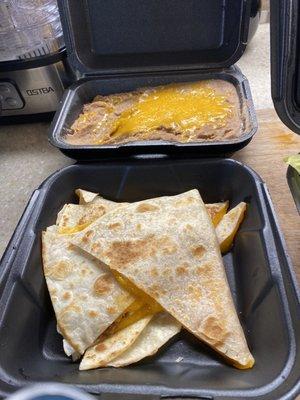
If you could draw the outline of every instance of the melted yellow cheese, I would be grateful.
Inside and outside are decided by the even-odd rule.
[[[129,109],[122,113],[115,123],[114,136],[122,136],[132,132],[149,132],[162,127],[175,129],[183,133],[200,128],[210,123],[219,126],[223,126],[227,118],[231,112],[232,106],[226,101],[226,97],[216,93],[212,88],[202,82],[196,82],[187,85],[177,84],[164,86],[144,92],[136,103]]]
[[[149,315],[153,315],[163,310],[161,306],[153,299],[141,290],[135,286],[132,282],[122,275],[116,271],[112,270],[113,274],[120,285],[122,287],[128,292],[134,296],[136,300],[132,303],[127,308],[120,317],[116,319],[112,325],[104,332],[106,336],[112,335],[121,330],[145,317]],[[88,222],[80,225],[76,225],[73,227],[59,227],[59,234],[73,234],[78,232],[86,228],[92,222]]]
[[[206,209],[213,223],[214,227],[216,227],[219,223],[226,213],[229,205],[229,203],[227,200],[226,202],[220,203],[205,204]]]
[[[79,225],[76,225],[72,227],[63,227],[65,226],[59,227],[59,232],[61,234],[73,234],[83,230],[88,226],[92,223],[91,222],[87,222],[87,223]]]
[[[156,313],[144,303],[138,300],[137,300],[132,303],[120,317],[116,319],[112,325],[105,331],[105,336],[110,336],[131,325],[138,321],[147,316],[153,315]]]
[[[113,273],[120,286],[130,293],[139,301],[143,304],[145,308],[154,313],[158,312],[163,311],[163,308],[151,297],[136,286],[128,279],[113,269]]]
[[[133,295],[136,299],[125,311],[108,329],[105,333],[106,335],[110,335],[114,334],[119,331],[147,316],[153,315],[163,310],[163,308],[152,298],[135,286],[133,283],[116,271],[112,271],[119,284],[127,291]]]
[[[216,229],[217,236],[220,244],[220,249],[223,254],[229,251],[233,244],[233,241],[238,230],[245,216],[246,209],[247,207],[246,203],[242,202],[231,210],[225,215]]]

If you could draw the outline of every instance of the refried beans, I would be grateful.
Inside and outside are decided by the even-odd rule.
[[[188,83],[179,83],[139,89],[134,91],[103,96],[97,95],[91,103],[84,105],[82,112],[72,125],[70,130],[66,135],[65,139],[68,143],[78,145],[97,145],[123,143],[135,141],[156,140],[183,142],[222,141],[237,138],[243,134],[244,128],[244,121],[243,112],[237,91],[233,84],[224,80],[215,79]]]

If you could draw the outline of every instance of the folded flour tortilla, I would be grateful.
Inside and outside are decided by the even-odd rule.
[[[76,189],[75,192],[79,199],[79,204],[82,205],[93,202],[93,200],[97,197],[99,197],[99,194],[97,193],[92,192],[84,190],[85,189]]]
[[[59,330],[66,341],[63,345],[69,354],[76,352],[82,355],[87,347],[91,346],[100,334],[107,329],[132,302],[134,298],[120,286],[109,269],[98,260],[82,252],[70,243],[70,235],[62,235],[57,233],[57,227],[53,226],[43,233],[42,240],[43,264],[46,281],[56,316]]]
[[[80,370],[85,370],[107,366],[109,362],[120,355],[132,345],[135,347],[135,341],[151,320],[152,316],[146,316],[123,329],[108,337],[105,337],[105,332],[96,343],[85,352],[79,367]]]
[[[82,193],[86,200],[85,205],[66,204],[59,213],[56,221],[58,228],[53,230],[67,234],[72,234],[77,231],[81,230],[96,219],[115,208],[127,204],[125,203],[118,203],[107,200],[93,193],[84,191],[79,189],[77,193]],[[97,342],[86,351],[80,365],[80,369],[91,369],[107,365],[112,358],[126,350],[128,346],[132,345],[144,327],[143,321],[150,320],[147,316],[140,322],[138,321],[128,328],[124,329],[121,336],[119,332],[112,336],[107,338],[104,345],[106,350],[99,355],[99,349],[102,348],[98,338]],[[74,362],[82,355],[76,351],[65,338],[63,341],[63,347],[67,356],[71,356]],[[170,331],[174,331],[174,320],[169,319],[170,327]],[[97,196],[97,200],[95,204],[88,204],[88,203]],[[175,320],[175,328],[179,325]],[[154,328],[160,329],[155,323]],[[83,252],[80,256],[84,257]],[[54,228],[48,228],[48,231],[52,229]]]
[[[100,196],[96,193],[91,192],[81,189],[77,189],[76,192],[79,198],[79,204],[66,204],[58,214],[56,222],[60,229],[60,233],[74,233],[87,227],[91,223],[116,208],[129,204],[130,203],[123,202],[119,203],[108,200]],[[217,226],[225,214],[228,208],[229,203],[227,200],[226,202],[212,203],[205,204],[206,209],[213,222],[214,226]]]
[[[219,241],[220,247],[222,253],[226,253],[231,247],[233,243],[234,238],[239,228],[239,227],[243,220],[247,205],[243,201],[223,216],[223,217],[219,223],[216,227],[216,233]]]
[[[106,213],[116,208],[126,204],[127,203],[118,203],[107,200],[94,193],[78,189],[77,194],[82,197],[81,205],[71,204],[66,204],[58,214],[56,223],[58,227],[58,232],[68,234],[72,234],[83,229],[92,222]],[[100,367],[106,365],[111,359],[111,354],[116,353],[116,346],[119,354],[126,350],[135,340],[142,329],[142,324],[137,322],[123,332],[123,340],[120,340],[120,334],[118,333],[106,340],[105,345],[106,351],[99,358],[99,340],[86,352],[80,365],[80,369],[88,369]],[[65,338],[62,345],[67,356],[71,356],[74,361],[80,357],[80,354],[74,350]],[[95,198],[95,201],[92,205],[91,203]],[[172,330],[172,326],[169,328]]]
[[[165,312],[161,312],[153,316],[147,316],[141,319],[124,329],[106,337],[105,333],[98,339],[94,345],[87,349],[81,361],[79,369],[84,370],[107,366],[122,367],[139,361],[146,357],[153,355],[166,343],[181,330],[181,324],[176,321],[172,316]]]
[[[56,224],[59,228],[59,233],[66,234],[72,234],[81,230],[82,230],[95,220],[101,217],[107,213],[118,207],[122,206],[122,203],[118,203],[112,202],[107,203],[107,200],[101,198],[101,203],[93,204],[80,205],[74,204],[66,204],[58,214]]]
[[[159,349],[181,330],[181,324],[176,321],[172,316],[165,312],[161,312],[154,316],[141,333],[131,347],[120,355],[108,362],[107,366],[122,367],[135,363],[145,358],[156,354]]]
[[[112,211],[102,217],[82,231],[72,237],[72,243],[89,253],[128,279],[135,285],[154,299],[183,326],[218,352],[238,368],[252,368],[254,360],[249,350],[235,310],[223,265],[216,234],[203,202],[197,190],[193,190],[177,196],[163,197],[130,204]]]

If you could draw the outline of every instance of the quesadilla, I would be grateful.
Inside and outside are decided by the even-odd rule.
[[[97,193],[90,192],[82,189],[78,189],[75,191],[79,199],[79,205],[71,204],[65,205],[58,215],[57,221],[56,223],[63,228],[70,228],[76,225],[80,227],[82,223],[89,220],[91,223],[94,216],[94,220],[100,217],[106,213],[114,209],[115,207],[130,204],[125,202],[119,203],[108,200],[102,197]],[[206,209],[213,223],[216,227],[226,213],[229,205],[228,201],[224,202],[214,203],[209,203],[205,204]],[[90,207],[83,207],[88,206]]]
[[[220,248],[222,253],[226,253],[231,247],[233,243],[234,238],[238,230],[240,225],[243,221],[246,210],[246,203],[242,202],[226,213],[223,217],[219,223],[216,227],[216,233],[220,244]]]
[[[99,197],[99,195],[100,194],[88,191],[79,188],[75,190],[75,192],[79,199],[79,205],[85,205],[85,204],[93,202],[93,200],[97,197]]]
[[[126,366],[137,362],[145,358],[153,355],[157,353],[157,351],[181,330],[181,324],[176,321],[172,316],[165,312],[162,312],[155,315],[139,335],[133,345],[124,352],[107,363],[107,366],[120,367]]]
[[[87,347],[91,346],[101,333],[107,329],[135,299],[123,288],[122,289],[109,269],[103,263],[87,254],[84,254],[70,243],[70,236],[57,234],[57,227],[50,227],[42,235],[42,244],[43,264],[46,281],[56,316],[58,327],[65,340],[65,348],[71,355],[75,351],[82,355]]]
[[[109,202],[105,199],[101,198],[101,202],[94,204],[79,205],[75,204],[66,204],[58,214],[57,217],[56,224],[59,228],[59,233],[66,234],[72,234],[82,230],[95,220],[116,208],[122,206],[122,203]]]
[[[96,194],[78,189],[76,192],[84,197],[85,201],[85,205],[66,204],[58,214],[57,219],[58,232],[64,234],[72,234],[83,229],[96,219],[115,208],[127,204],[125,203],[118,203],[107,200],[101,197]],[[127,349],[127,343],[133,344],[133,336],[137,338],[137,328],[142,326],[137,322],[141,319],[145,319],[149,312],[150,311],[144,308],[142,302],[140,302],[140,309],[129,318],[124,321],[124,317],[122,321],[129,325],[131,322],[132,329],[124,330],[124,336],[126,332],[126,340],[120,341],[118,343],[118,348],[119,354]],[[85,354],[82,365],[84,369],[100,367],[103,363],[104,355],[102,355],[102,358],[97,357],[93,360],[89,360],[85,363]],[[71,356],[74,361],[80,357],[80,354],[74,350],[72,346],[64,338],[63,343],[63,347],[66,355]],[[108,355],[115,351],[115,343],[111,340],[107,340],[106,345],[106,363],[110,360]],[[97,200],[94,204],[88,203],[97,196]],[[94,345],[94,349],[100,346]],[[91,349],[87,354],[87,355],[91,354]]]
[[[226,213],[229,205],[229,203],[227,200],[226,202],[218,203],[205,204],[206,209],[212,221],[214,226],[217,226],[218,224]]]
[[[122,205],[122,203],[114,203],[100,197],[97,204],[88,204],[82,205],[70,204],[66,204],[59,213],[56,221],[58,228],[54,227],[49,227],[47,231],[51,231],[56,233],[71,234],[79,231],[96,219],[102,216],[105,212],[109,212],[110,210]],[[118,354],[120,354],[128,348],[134,341],[138,335],[138,329],[142,330],[142,325],[138,321],[149,319],[149,309],[145,308],[140,300],[138,312],[133,312],[129,319],[126,312],[126,318],[124,318],[125,312],[121,315],[123,324],[127,324],[126,328],[123,333],[124,340],[119,340],[119,333],[115,334],[116,340],[107,339],[105,344],[106,348],[106,354],[102,354],[102,357],[96,357],[92,360],[85,361],[87,355],[88,357],[95,348],[99,349],[99,340],[85,355],[82,362],[82,368],[85,369],[103,366],[104,362],[110,361],[109,354],[113,354],[117,344]],[[74,361],[80,358],[81,353],[75,350],[69,342],[64,338],[63,343],[63,347],[67,356],[71,356]],[[137,311],[130,305],[125,311],[130,310]],[[93,194],[88,193],[87,197],[90,199]],[[63,335],[58,326],[58,332]],[[69,237],[64,235],[65,241]],[[82,252],[81,257],[86,257]],[[132,305],[134,302],[134,298],[132,298]],[[93,344],[89,342],[89,345]],[[94,350],[96,354],[98,352]]]
[[[223,264],[215,231],[204,204],[197,189],[176,196],[163,197],[130,204],[112,211],[97,220],[92,224],[72,237],[72,243],[97,258],[111,268],[111,270],[124,277],[140,290],[147,294],[187,329],[226,358],[230,363],[239,368],[252,368],[254,360],[249,350],[235,310]]]
[[[85,352],[79,367],[80,370],[87,370],[107,366],[109,362],[120,355],[132,345],[150,321],[153,316],[145,316],[123,329],[118,331],[110,336],[106,337],[105,333],[98,339],[96,343]]]

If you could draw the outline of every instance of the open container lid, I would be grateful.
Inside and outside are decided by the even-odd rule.
[[[151,71],[224,68],[232,65],[240,58],[244,51],[247,43],[251,6],[251,0],[146,0],[59,0],[59,6],[67,51],[70,64],[76,72],[78,76],[131,73]]]
[[[275,108],[283,123],[296,133],[300,134],[300,13],[300,0],[273,0],[270,2],[271,8],[271,62],[272,96]]]

